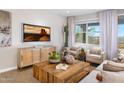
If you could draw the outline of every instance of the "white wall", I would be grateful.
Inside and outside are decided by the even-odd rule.
[[[98,14],[96,13],[90,13],[92,14],[88,14],[77,16],[75,18],[76,22],[80,22],[85,21],[95,20],[98,19]]]
[[[65,23],[65,17],[60,16],[56,15],[54,15],[47,13],[43,12],[40,10],[6,10],[9,11],[12,13],[12,47],[6,48],[0,48],[0,71],[4,71],[10,68],[11,70],[14,67],[15,68],[17,64],[17,48],[20,47],[30,46],[39,45],[53,45],[57,47],[57,50],[60,50],[62,48],[63,44],[63,27]],[[25,23],[38,25],[47,26],[51,27],[51,42],[35,42],[23,43],[22,40],[22,23]]]

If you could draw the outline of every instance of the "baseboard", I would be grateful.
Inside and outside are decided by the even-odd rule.
[[[1,69],[0,72],[1,73],[9,71],[16,69],[17,69],[16,65],[15,67],[11,67],[6,69]]]

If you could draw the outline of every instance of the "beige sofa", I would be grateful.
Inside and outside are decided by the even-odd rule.
[[[92,49],[88,50],[87,49],[86,56],[86,61],[89,62],[99,64],[101,64],[106,58],[105,52],[100,48],[98,47],[93,47]]]
[[[103,65],[104,63],[105,64],[109,61],[111,60],[104,60],[104,62],[102,62],[102,64],[101,64],[94,70],[92,70],[90,74],[89,74],[78,83],[124,83],[124,71],[120,71],[116,72],[112,71],[107,71],[103,70]],[[96,77],[98,73],[101,74],[102,74],[103,80],[102,81],[98,81],[96,78]],[[124,65],[122,62],[123,66],[124,66]],[[111,62],[113,62],[112,60]]]

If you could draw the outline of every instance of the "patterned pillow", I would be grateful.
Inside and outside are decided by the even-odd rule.
[[[118,50],[119,54],[124,54],[124,49],[120,49]]]
[[[124,59],[124,54],[119,54],[119,58],[118,56],[119,59]]]
[[[75,59],[74,56],[68,54],[68,55],[65,56],[66,62],[70,64],[75,63]]]

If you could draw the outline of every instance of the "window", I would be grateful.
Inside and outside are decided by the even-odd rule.
[[[94,44],[98,45],[99,43],[100,30],[99,29],[99,23],[97,22],[93,22],[95,23],[89,23],[81,24],[77,24],[75,28],[75,42],[79,43]]]
[[[100,34],[99,31],[100,33],[99,27],[99,23],[89,23],[88,26],[88,43],[91,44],[99,44],[99,38]]]
[[[119,16],[118,23],[118,48],[120,49],[124,48],[124,16]]]
[[[75,40],[76,42],[85,43],[86,43],[86,24],[78,24],[80,25],[76,25],[76,29],[75,32],[76,30],[75,38],[76,36]]]

